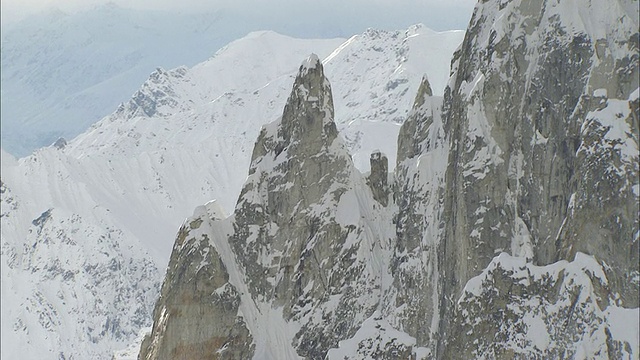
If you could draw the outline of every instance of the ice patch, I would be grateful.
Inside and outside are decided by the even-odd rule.
[[[511,242],[511,251],[513,256],[523,257],[529,260],[533,258],[533,248],[531,242],[531,235],[525,223],[520,217],[516,217],[515,222],[514,236]]]
[[[340,225],[345,226],[352,225],[356,225],[360,222],[361,218],[361,213],[357,210],[360,208],[357,196],[354,190],[349,190],[343,194],[340,198],[337,208],[336,216],[336,220]]]

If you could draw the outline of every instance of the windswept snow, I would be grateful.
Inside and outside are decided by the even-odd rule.
[[[448,60],[462,38],[462,32],[437,33],[418,25],[406,31],[390,32],[370,30],[344,43],[343,39],[313,40],[295,39],[267,31],[255,32],[221,49],[210,59],[191,68],[157,69],[130,101],[64,146],[43,148],[30,156],[17,160],[2,151],[2,181],[8,191],[2,193],[2,282],[3,344],[15,344],[21,347],[3,346],[3,356],[21,351],[26,358],[47,358],[52,351],[83,357],[89,356],[87,348],[74,346],[99,326],[116,329],[120,326],[105,318],[77,323],[76,317],[91,318],[88,307],[78,308],[80,299],[68,298],[56,306],[59,320],[53,327],[28,320],[37,316],[38,307],[25,308],[24,304],[39,293],[39,283],[58,259],[53,257],[41,258],[42,266],[24,268],[9,260],[8,254],[29,255],[31,245],[61,231],[69,234],[71,251],[76,258],[66,270],[82,272],[100,262],[95,245],[110,234],[119,251],[103,250],[117,260],[130,259],[131,264],[144,264],[144,285],[136,290],[132,287],[118,295],[114,286],[91,295],[105,304],[132,301],[135,291],[142,291],[153,297],[169,256],[176,231],[186,215],[199,205],[214,200],[229,213],[233,208],[246,175],[253,145],[261,126],[279,117],[301,60],[313,53],[324,59],[326,72],[335,91],[336,120],[360,168],[367,172],[370,151],[379,148],[387,154],[395,154],[395,140],[399,125],[410,108],[421,74],[441,71],[429,69],[430,63],[448,69]],[[149,317],[142,320],[115,337],[105,333],[94,338],[101,346],[92,349],[124,348],[122,341],[130,341],[140,327],[149,325]],[[49,235],[36,237],[32,222],[52,208]],[[65,289],[66,281],[62,275],[47,280],[53,288]],[[89,230],[94,242],[80,243],[77,237]],[[150,298],[137,303],[149,312],[154,301]],[[57,295],[44,291],[41,303],[51,302]],[[77,286],[96,287],[90,277]],[[123,316],[108,307],[104,314]],[[57,340],[49,334],[64,334],[65,340]],[[413,49],[433,45],[435,51]],[[56,248],[64,245],[52,241],[48,246]],[[91,321],[103,322],[92,326]]]

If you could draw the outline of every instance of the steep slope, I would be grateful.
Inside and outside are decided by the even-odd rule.
[[[284,82],[297,65],[289,57],[296,54],[302,57],[315,49],[323,54],[329,54],[342,39],[316,40],[295,39],[267,31],[253,33],[224,47],[212,58],[190,69],[180,68],[168,71],[157,69],[127,103],[122,104],[115,112],[66,145],[62,153],[73,161],[79,161],[79,176],[95,184],[97,201],[114,210],[114,214],[152,250],[156,260],[162,268],[166,265],[172,244],[167,235],[172,233],[191,209],[212,199],[217,199],[224,209],[232,209],[247,173],[239,164],[249,164],[251,142],[246,138],[256,135],[265,120],[261,120],[260,113],[275,119],[275,105],[284,101]],[[159,216],[165,225],[155,226],[153,237],[149,232],[149,221],[157,221]],[[114,194],[130,195],[134,197],[133,203],[123,204],[120,197]],[[238,67],[234,74],[227,69]]]
[[[321,56],[329,54],[342,41],[336,40],[311,41],[289,38],[270,32],[256,32],[223,48],[211,59],[190,69],[157,70],[131,100],[80,137],[69,142],[63,152],[83,163],[88,162],[87,168],[99,167],[88,174],[102,174],[92,180],[108,188],[110,193],[127,193],[145,197],[149,203],[123,206],[101,194],[100,203],[110,203],[109,208],[123,208],[116,212],[139,237],[154,239],[149,246],[165,264],[171,247],[170,226],[179,226],[183,216],[199,204],[215,199],[227,210],[234,207],[250,162],[250,150],[262,124],[275,120],[285,101],[289,86],[295,75],[295,61],[314,51]],[[414,49],[426,43],[435,47],[433,54],[439,67],[445,66],[456,45],[444,46],[442,51],[435,45],[453,39],[462,40],[459,32],[434,33],[420,25],[405,32],[370,31],[351,39],[336,49],[327,60],[328,74],[340,88],[351,90],[341,93],[336,102],[338,129],[346,133],[346,141],[359,168],[366,172],[369,168],[369,153],[379,148],[392,159],[389,168],[393,170],[396,149],[394,142],[387,141],[399,131],[398,115],[407,113],[411,105],[410,97],[418,89],[420,75],[435,71],[418,65],[430,58],[429,54]],[[375,70],[381,78],[391,74],[400,82],[396,88],[373,87],[378,95],[372,98],[369,87],[356,86],[366,73]],[[151,238],[147,226],[141,226],[137,218],[151,211],[157,214],[169,211],[171,215],[162,215],[168,227],[161,227]],[[354,58],[360,58],[358,72],[342,70],[351,67]],[[380,108],[394,108],[396,113],[380,112]],[[163,236],[167,240],[158,245],[155,239]],[[376,75],[371,81],[382,83],[389,80],[378,80]],[[396,49],[408,55],[397,57]],[[137,174],[142,176],[132,181],[127,179]],[[239,69],[232,74],[227,69],[231,67]],[[374,49],[392,49],[379,52]]]
[[[159,282],[159,271],[137,239],[112,217],[109,210],[92,201],[88,189],[68,180],[70,174],[59,160],[43,151],[31,157],[33,172],[24,174],[18,163],[3,151],[2,162],[1,208],[2,236],[1,252],[2,280],[2,358],[39,359],[78,356],[102,359],[115,348],[124,347],[142,326],[148,325]],[[65,202],[75,204],[75,212],[71,212]],[[51,173],[51,178],[38,177],[43,173]]]
[[[221,148],[228,149],[226,154],[243,151],[242,126],[235,136],[220,140],[208,148],[203,145],[209,138],[196,142],[200,147],[181,148],[179,140],[170,145],[169,131],[163,140],[136,146],[134,136],[123,136],[120,128],[112,126],[113,132],[101,143],[88,133],[84,141],[90,141],[92,148],[79,149],[82,138],[68,143],[61,141],[55,146],[41,149],[30,156],[16,161],[3,151],[2,172],[2,210],[10,213],[2,217],[3,315],[2,356],[38,359],[59,357],[108,358],[113,349],[124,348],[151,319],[151,311],[158,289],[162,271],[166,265],[171,237],[186,211],[197,204],[185,199],[208,199],[224,193],[224,187],[216,185],[216,178],[230,185],[245,177],[244,171],[234,169],[232,156],[221,159],[212,168],[203,170],[199,165],[219,156]],[[283,50],[283,54],[300,52],[301,56],[315,48],[323,48],[326,55],[342,40],[298,40],[267,33],[271,43],[258,35],[248,39],[238,52],[227,56],[231,61],[242,60],[248,42],[263,43],[264,47],[254,46],[257,51],[269,48]],[[270,52],[264,52],[264,56],[271,56],[270,66],[259,70],[248,63],[244,86],[252,89],[289,71],[284,54],[278,59]],[[216,70],[215,63],[194,75],[211,79],[216,77],[225,65],[223,56]],[[157,121],[140,130],[150,138],[164,130]],[[140,92],[157,90],[165,78],[154,76]],[[172,93],[188,104],[194,93]],[[121,121],[140,122],[141,116],[122,116]],[[158,114],[169,114],[171,107],[157,105]],[[103,122],[117,125],[117,113]],[[184,169],[184,177],[176,177],[177,163]],[[201,89],[220,96],[225,90]],[[166,146],[177,147],[175,154],[168,155]],[[189,135],[184,133],[182,140],[186,142]],[[156,166],[166,160],[165,167]],[[154,147],[166,152],[152,151]],[[260,112],[258,107],[249,111]]]
[[[173,298],[192,299],[193,287],[171,286],[175,283],[197,284],[198,270],[178,271],[191,261],[188,253],[214,254],[200,264],[223,276],[216,289],[207,287],[205,303],[215,305],[215,316],[229,320],[214,332],[233,335],[206,348],[209,356],[233,346],[229,357],[278,358],[384,358],[497,359],[530,358],[629,359],[638,357],[639,311],[638,138],[638,12],[631,2],[604,3],[584,0],[571,3],[548,1],[487,1],[478,4],[461,48],[454,54],[452,76],[442,98],[434,95],[428,80],[424,77],[412,108],[398,138],[397,165],[392,185],[387,190],[381,174],[385,157],[376,152],[371,156],[372,172],[365,181],[352,166],[342,146],[332,147],[338,139],[331,116],[328,85],[314,70],[321,65],[316,59],[302,66],[281,121],[264,127],[255,146],[248,178],[233,216],[217,221],[204,211],[184,224],[174,250],[175,270],[169,270],[163,290]],[[143,359],[155,359],[183,353],[169,333],[169,322],[177,324],[173,331],[191,325],[213,331],[214,327],[175,310],[178,305],[160,299],[154,312],[154,331],[142,346]],[[218,306],[217,296],[232,288],[232,306]],[[209,227],[195,233],[187,246],[181,245],[202,222]],[[353,189],[356,199],[346,200]]]
[[[92,234],[91,238],[99,242],[102,236],[119,234],[112,244],[123,249],[133,247],[129,256],[126,251],[106,250],[102,245],[77,241],[70,253],[79,254],[68,270],[73,272],[86,266],[102,269],[101,250],[125,265],[132,258],[146,269],[136,282],[144,284],[137,290],[149,297],[143,302],[135,302],[148,312],[163,270],[168,262],[174,235],[185,215],[198,205],[215,198],[222,208],[233,209],[241,190],[251,158],[251,148],[263,124],[276,119],[286,101],[299,59],[314,51],[322,57],[332,54],[329,73],[335,72],[339,87],[353,89],[336,100],[336,108],[350,114],[336,118],[337,128],[350,129],[359,134],[359,139],[347,140],[347,146],[356,150],[357,166],[369,168],[369,152],[379,138],[388,139],[399,130],[397,114],[375,113],[380,108],[398,108],[397,113],[408,112],[410,99],[420,83],[411,74],[433,73],[429,68],[419,69],[429,56],[415,47],[423,40],[434,46],[433,56],[444,64],[447,55],[439,51],[437,39],[450,41],[452,37],[462,40],[459,32],[434,33],[419,26],[406,31],[388,32],[372,30],[353,38],[343,47],[341,39],[319,40],[294,39],[269,32],[256,32],[223,48],[210,59],[191,68],[155,71],[130,100],[76,139],[38,150],[34,155],[16,161],[2,160],[2,180],[9,192],[2,193],[3,211],[16,205],[12,199],[20,199],[20,211],[9,217],[2,217],[3,262],[6,254],[31,254],[30,246],[43,241],[58,231]],[[75,319],[77,303],[70,301],[58,304],[54,294],[37,290],[44,277],[56,287],[69,286],[62,277],[51,277],[45,269],[55,267],[56,257],[42,257],[43,266],[25,268],[17,265],[3,273],[3,310],[10,328],[2,332],[3,344],[20,344],[12,338],[28,339],[32,350],[23,350],[23,355],[32,354],[32,358],[46,358],[43,337],[59,333],[87,344],[85,334],[98,326],[78,324],[75,331],[63,324],[56,327],[28,321],[29,336],[12,328],[13,324],[40,311],[37,306],[25,311],[22,305],[39,291],[44,294],[43,302],[57,303],[57,312],[68,319]],[[396,78],[403,79],[394,89],[377,88],[377,98],[371,98],[367,88],[356,86],[360,78],[343,69],[355,57],[360,57],[359,71],[379,71],[379,76],[395,73]],[[148,319],[126,327],[126,335],[100,345],[66,348],[52,340],[51,348],[86,358],[90,347],[105,352],[135,338],[135,330],[150,323]],[[370,178],[371,185],[379,188],[377,199],[384,198],[386,174],[381,165]],[[52,208],[48,223],[48,236],[38,236],[32,222]],[[110,304],[131,301],[132,297],[114,298],[120,292],[113,289],[95,296]],[[114,310],[111,317],[129,325],[128,314]],[[62,254],[63,242],[49,242],[50,252]],[[396,147],[383,145],[382,150],[392,159]],[[25,280],[15,285],[4,275]],[[3,354],[20,349],[3,345]],[[87,276],[86,289],[92,288],[92,278]],[[39,331],[40,327],[50,327],[53,332]],[[457,45],[443,46],[451,53]],[[76,216],[82,219],[67,227]],[[396,50],[406,55],[397,57]],[[388,48],[393,51],[375,51]]]
[[[377,307],[381,294],[386,248],[392,233],[379,225],[390,223],[389,212],[375,200],[362,175],[356,170],[336,129],[331,88],[317,56],[312,54],[301,66],[281,119],[262,128],[254,149],[249,174],[233,215],[224,220],[215,219],[207,212],[188,220],[180,231],[163,288],[163,294],[154,311],[154,330],[143,344],[141,354],[142,359],[171,358],[175,359],[190,358],[197,348],[199,357],[244,358],[248,354],[270,358],[321,357],[345,335],[354,333],[359,326]],[[222,279],[203,292],[204,299],[191,300],[192,288],[202,280]],[[196,328],[205,333],[213,333],[209,337],[185,338],[179,343],[170,335],[180,333],[189,328]],[[237,328],[243,335],[240,341],[213,335]],[[181,271],[182,267],[195,261],[189,254],[204,256],[197,268]],[[196,312],[182,310],[206,305],[210,311],[204,319]],[[232,306],[217,305],[222,292]],[[209,269],[211,276],[201,275],[201,269]],[[208,317],[225,320],[208,322]]]
[[[2,136],[3,148],[17,156],[26,156],[38,147],[50,145],[59,137],[72,138],[83,132],[91,125],[110,113],[143,83],[153,69],[158,66],[169,68],[186,65],[191,67],[209,57],[212,53],[226,44],[253,31],[272,28],[266,24],[271,20],[256,21],[240,14],[221,10],[204,13],[190,13],[128,9],[110,3],[73,14],[68,14],[56,9],[50,9],[26,19],[2,32]],[[233,74],[228,71],[227,79]]]
[[[435,32],[420,24],[411,27],[405,31],[388,32],[371,29],[362,34],[351,38],[325,59],[327,74],[335,85],[336,108],[338,128],[353,155],[356,166],[363,171],[368,171],[370,153],[377,148],[389,156],[391,171],[395,167],[396,139],[400,125],[405,121],[411,108],[413,99],[418,89],[422,76],[426,74],[430,81],[435,94],[439,96],[443,94],[449,75],[450,62],[452,55],[463,39],[464,31]]]
[[[635,100],[631,95],[638,87],[637,21],[634,14],[628,14],[618,1],[610,6],[588,1],[578,2],[582,10],[577,17],[565,6],[540,1],[526,4],[515,1],[504,4],[490,4],[478,7],[463,47],[455,60],[452,91],[445,117],[446,128],[459,144],[450,155],[450,162],[457,164],[449,179],[453,192],[451,200],[466,205],[450,215],[457,219],[455,228],[449,228],[451,237],[468,238],[462,243],[476,254],[466,269],[460,269],[463,284],[469,273],[485,267],[496,249],[509,249],[515,255],[531,258],[542,265],[573,254],[559,254],[558,246],[570,246],[571,238],[582,239],[583,245],[594,244],[590,252],[596,253],[597,243],[609,243],[613,238],[626,239],[625,243],[631,247],[634,227],[638,227],[633,204],[638,198],[632,191],[637,172],[632,149],[637,147],[637,123],[634,125],[632,110],[627,103]],[[619,210],[621,211],[620,228],[615,233],[595,235],[589,227],[568,235],[566,227],[586,215],[596,227],[612,228],[604,223]],[[609,137],[620,136],[607,145],[606,136],[587,129],[610,105],[622,108],[620,120],[604,124],[609,127]],[[612,188],[608,189],[592,184],[583,184],[585,171],[596,171]],[[578,205],[574,201],[594,193],[602,204]],[[608,263],[623,250],[627,254],[631,248],[615,249],[599,254]],[[590,153],[598,157],[612,157],[613,169],[599,160],[588,157],[586,147],[597,146]],[[493,239],[478,248],[470,234],[476,229],[477,238]],[[475,212],[482,205],[487,211]],[[481,227],[473,225],[483,218]],[[637,305],[637,296],[629,303]],[[623,146],[623,151],[616,150],[616,146]]]
[[[85,5],[82,11],[67,13],[52,7],[10,26],[2,25],[2,95],[1,123],[3,148],[16,156],[26,156],[38,147],[50,145],[59,137],[72,138],[109,113],[139,87],[153,69],[158,66],[168,69],[183,65],[192,66],[205,59],[222,46],[251,32],[268,29],[287,35],[306,39],[344,37],[361,32],[373,23],[382,28],[393,29],[420,21],[420,14],[411,14],[406,7],[390,7],[384,3],[348,6],[337,13],[329,4],[316,4],[314,11],[307,11],[304,4],[289,4],[270,16],[263,16],[263,11],[270,11],[267,4],[203,6],[212,10],[198,11],[188,4],[180,11],[131,9],[110,2],[97,6]],[[456,18],[469,17],[471,7],[467,4]],[[399,16],[387,16],[390,10]],[[451,42],[454,48],[461,39]],[[238,6],[245,8],[232,10]]]
[[[477,9],[460,52],[454,59],[452,90],[445,113],[445,127],[451,137],[445,215],[447,222],[445,251],[449,289],[442,289],[446,296],[458,297],[465,282],[487,265],[496,252],[502,251],[532,260],[534,264],[545,265],[561,259],[572,260],[578,250],[593,255],[605,269],[609,287],[602,297],[625,307],[638,308],[638,194],[633,191],[638,182],[638,112],[636,103],[638,84],[638,33],[637,14],[629,14],[621,1],[607,5],[597,2],[581,1],[579,15],[565,5],[543,1],[528,3],[515,1],[507,3],[489,3]]]
[[[637,11],[628,2],[603,3],[580,0],[571,5],[546,1],[489,1],[477,5],[463,44],[454,56],[451,79],[443,101],[441,122],[432,113],[433,106],[423,106],[416,122],[409,119],[400,132],[396,190],[399,209],[397,255],[393,263],[397,296],[410,299],[397,322],[421,344],[429,345],[439,358],[622,357],[637,351],[636,341],[623,335],[626,331],[638,332],[637,322],[625,330],[618,313],[638,314],[638,159],[638,52]],[[445,167],[436,158],[425,165],[435,153],[448,158]],[[418,95],[417,106],[430,97],[426,89]],[[425,314],[426,323],[406,315]],[[404,264],[417,264],[419,272]],[[420,284],[406,288],[407,281]]]
[[[109,113],[139,87],[153,68],[159,65],[171,68],[182,65],[191,66],[207,58],[214,51],[228,42],[256,29],[240,29],[241,25],[231,26],[220,13],[196,14],[181,14],[157,11],[145,11],[120,8],[112,2],[74,14],[68,14],[56,9],[46,10],[2,31],[2,147],[17,156],[26,156],[37,148],[51,144],[59,137],[72,138]]]
[[[384,311],[390,323],[414,336],[420,345],[433,349],[438,335],[440,314],[438,313],[442,264],[440,260],[440,240],[443,236],[441,203],[445,190],[445,175],[448,164],[447,159],[449,146],[446,141],[441,115],[442,97],[433,96],[429,81],[424,78],[415,100],[411,114],[403,125],[398,138],[398,148],[397,165],[393,189],[394,199],[398,208],[395,223],[396,238],[393,258],[389,264],[394,281],[392,290],[387,294]]]

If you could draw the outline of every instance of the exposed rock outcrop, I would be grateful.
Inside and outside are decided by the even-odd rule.
[[[322,64],[313,54],[302,64],[280,121],[266,126],[258,138],[254,150],[248,179],[241,193],[235,213],[234,231],[229,240],[238,261],[245,269],[247,285],[254,299],[281,309],[284,321],[300,324],[292,343],[299,355],[311,358],[323,358],[327,350],[346,335],[353,334],[361,323],[375,310],[380,294],[380,268],[369,260],[379,255],[385,234],[371,220],[382,217],[363,178],[355,168],[333,122],[333,103],[330,84],[324,76]]]
[[[211,228],[191,242],[180,240],[189,236],[184,227],[178,238],[174,256],[163,291],[179,299],[189,298],[188,307],[196,304],[193,286],[208,306],[199,310],[208,315],[199,317],[163,311],[162,305],[156,308],[154,332],[144,344],[142,354],[151,359],[161,358],[150,344],[171,344],[165,355],[181,349],[174,334],[169,334],[162,323],[177,324],[176,329],[192,327],[207,335],[192,343],[194,348],[209,339],[199,353],[188,353],[197,359],[212,356],[225,344],[225,337],[212,344],[213,338],[245,323],[250,337],[231,339],[238,344],[249,338],[253,339],[251,348],[247,347],[244,356],[253,352],[267,358],[323,358],[329,349],[338,346],[338,341],[355,334],[360,325],[375,311],[381,297],[385,250],[393,234],[384,226],[391,221],[387,211],[375,200],[363,177],[355,168],[333,122],[333,104],[330,86],[318,57],[312,54],[301,66],[281,119],[264,127],[255,145],[248,177],[232,216],[224,220],[211,222]],[[229,301],[218,303],[211,299],[211,292],[225,285]],[[202,291],[198,290],[198,281],[206,281]],[[229,320],[208,323],[216,317]],[[183,342],[193,341],[188,336]]]
[[[398,208],[395,220],[396,243],[390,265],[393,281],[393,288],[386,296],[384,308],[390,322],[417,339],[419,345],[434,348],[439,318],[438,310],[439,298],[439,258],[440,240],[442,236],[441,215],[441,200],[444,195],[444,176],[447,165],[447,148],[440,113],[442,98],[432,96],[431,87],[426,77],[424,77],[411,112],[407,120],[402,126],[398,140],[398,162],[396,168],[394,187],[394,201]]]
[[[638,24],[625,2],[615,2],[611,6],[586,0],[579,2],[580,16],[564,4],[547,1],[490,1],[477,6],[461,49],[454,56],[449,91],[444,97],[443,121],[450,145],[444,202],[443,222],[445,229],[443,246],[444,260],[440,336],[442,350],[450,334],[458,333],[460,329],[449,329],[450,311],[461,295],[466,282],[485,268],[499,252],[528,259],[537,265],[546,265],[559,260],[571,260],[578,251],[593,255],[605,267],[610,287],[607,297],[626,307],[638,308],[638,194],[632,190],[638,182],[637,162],[638,134],[630,99],[638,87]],[[596,331],[592,323],[589,329],[572,330],[576,336],[583,331]],[[593,92],[610,96],[591,100]],[[610,106],[618,110],[599,110]]]
[[[139,357],[140,360],[155,359],[190,360],[188,359],[244,359],[253,357],[252,338],[242,318],[237,315],[240,299],[238,291],[229,281],[229,274],[215,247],[210,244],[211,223],[224,217],[217,204],[213,202],[201,207],[197,208],[193,216],[185,221],[178,234],[159,299],[154,310],[154,325],[151,334],[144,339]]]
[[[370,166],[371,172],[367,178],[367,182],[373,194],[375,200],[384,206],[388,205],[389,196],[388,175],[388,158],[378,150],[372,153],[370,159]]]
[[[399,132],[396,171],[389,185],[385,155],[372,153],[370,174],[366,179],[355,169],[335,127],[330,86],[318,57],[310,56],[301,67],[281,120],[264,127],[254,148],[249,175],[231,218],[213,221],[202,243],[187,243],[183,254],[202,253],[201,246],[218,249],[208,260],[191,254],[180,261],[204,261],[213,268],[206,279],[233,288],[231,305],[213,311],[225,320],[226,333],[240,334],[238,351],[266,358],[428,358],[447,359],[488,358],[630,358],[637,355],[639,323],[630,323],[624,318],[638,318],[639,263],[638,68],[638,25],[628,2],[614,2],[611,6],[588,0],[580,0],[578,16],[562,2],[539,0],[488,0],[477,5],[464,42],[452,61],[452,76],[444,97],[435,97],[425,76],[409,116]],[[156,326],[169,321],[156,309]],[[188,270],[179,276],[190,280],[196,270]],[[190,291],[175,284],[178,294]],[[213,333],[211,325],[197,323]],[[169,336],[156,330],[152,336]]]

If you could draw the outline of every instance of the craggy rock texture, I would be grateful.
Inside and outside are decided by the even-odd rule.
[[[412,110],[407,120],[401,128],[398,140],[398,153],[393,195],[397,210],[395,217],[396,241],[390,267],[393,279],[393,288],[386,294],[383,311],[388,316],[391,324],[415,337],[420,345],[434,348],[437,337],[439,292],[438,287],[440,265],[438,261],[439,242],[442,235],[441,216],[441,200],[444,195],[444,176],[447,164],[447,151],[440,113],[442,97],[433,97],[429,81],[424,77]]]
[[[573,262],[560,261],[543,267],[536,266],[519,257],[513,257],[504,253],[494,259],[482,273],[468,282],[452,317],[456,331],[444,351],[443,358],[537,359],[592,358],[626,359],[633,358],[632,344],[637,334],[610,320],[621,316],[630,324],[637,312],[606,304],[609,289],[604,269],[593,257],[578,252]]]
[[[241,193],[233,216],[221,221],[213,221],[210,229],[189,242],[189,229],[184,228],[179,235],[162,296],[156,309],[154,332],[142,346],[142,354],[150,359],[163,358],[153,350],[169,344],[165,354],[179,353],[186,347],[194,358],[206,358],[215,354],[230,339],[222,336],[239,327],[241,331],[232,333],[231,343],[247,345],[243,354],[239,349],[233,353],[268,358],[291,358],[297,355],[315,359],[324,357],[329,349],[338,346],[338,341],[355,333],[362,323],[376,310],[382,290],[385,250],[394,234],[385,227],[391,220],[388,213],[374,197],[363,176],[356,170],[333,121],[333,104],[330,86],[318,57],[312,54],[301,67],[281,119],[264,127],[255,145],[249,175]],[[183,300],[204,300],[207,308],[196,308],[197,319],[180,312],[166,314],[162,304],[173,297]],[[180,331],[181,341],[189,343],[191,347],[183,346],[169,330],[172,323],[178,323],[176,330],[192,326],[206,332],[193,335]],[[226,296],[218,300],[210,294],[221,292]],[[381,170],[376,166],[376,175],[382,177]],[[246,322],[250,336],[243,331]]]
[[[333,122],[333,103],[330,85],[316,56],[312,55],[301,67],[280,121],[266,126],[259,136],[253,153],[249,176],[238,201],[233,227],[234,231],[229,240],[238,261],[244,267],[249,290],[257,300],[282,308],[284,320],[302,324],[295,336],[294,345],[300,355],[311,358],[323,358],[329,347],[337,345],[337,341],[355,332],[360,323],[375,310],[380,292],[381,269],[369,260],[378,256],[386,232],[375,229],[375,219],[383,216],[359,172],[355,168]]]
[[[235,287],[229,283],[229,275],[216,249],[209,242],[208,232],[213,221],[218,220],[223,216],[215,203],[211,203],[204,207],[198,208],[193,216],[184,223],[178,234],[159,299],[154,310],[154,325],[151,334],[144,339],[139,359],[170,359],[174,360],[205,359],[246,359],[253,355],[252,339],[241,317],[235,316],[239,307],[240,297]]]
[[[639,114],[637,1],[613,1],[488,0],[478,3],[462,46],[453,57],[450,83],[443,97],[435,97],[425,76],[410,114],[399,132],[396,171],[389,177],[386,157],[377,151],[371,155],[371,171],[366,180],[354,167],[335,126],[330,85],[316,56],[312,56],[302,65],[281,119],[264,127],[256,143],[247,180],[231,218],[211,221],[211,227],[190,243],[180,234],[172,263],[155,316],[154,334],[143,344],[143,354],[151,354],[164,343],[178,349],[180,342],[202,341],[204,352],[190,354],[197,359],[212,355],[219,349],[257,358],[357,359],[376,358],[480,359],[629,358],[638,357],[640,262],[638,123]],[[181,322],[184,327],[190,317],[162,311],[170,298],[199,299],[198,280],[205,286],[203,319],[220,319],[216,324],[202,325],[210,335],[190,334],[185,338],[170,334],[166,324]],[[209,299],[223,288],[226,302]]]
[[[371,170],[370,174],[367,178],[367,183],[371,189],[375,200],[384,206],[387,206],[389,201],[388,170],[388,158],[379,151],[376,151],[371,154],[370,161],[370,166]]]
[[[459,329],[448,329],[449,313],[466,282],[485,268],[496,254],[503,252],[528,259],[539,266],[561,260],[572,260],[577,252],[592,254],[605,267],[610,289],[606,296],[620,306],[638,308],[638,190],[638,112],[633,103],[638,96],[638,24],[632,5],[625,2],[602,3],[595,1],[580,1],[578,16],[568,4],[549,1],[490,1],[477,6],[461,49],[454,56],[450,91],[445,95],[443,119],[450,146],[443,217],[445,228],[443,248],[445,269],[442,275],[441,346]]]

